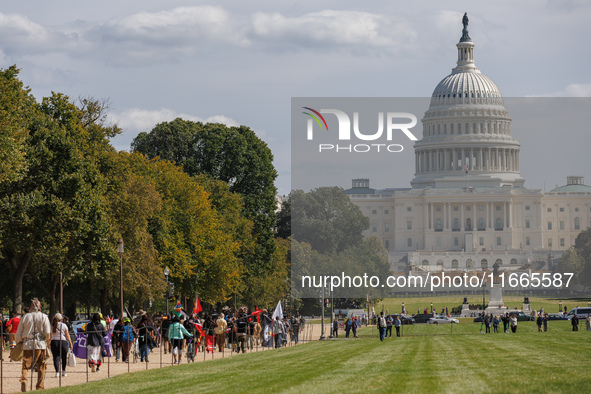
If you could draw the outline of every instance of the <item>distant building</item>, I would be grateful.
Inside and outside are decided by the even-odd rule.
[[[591,224],[591,186],[585,185],[583,176],[568,176],[566,185],[547,192],[525,188],[519,169],[520,143],[511,136],[511,119],[504,105],[500,91],[492,80],[481,73],[474,63],[474,45],[466,30],[457,46],[458,54],[457,66],[437,86],[432,94],[430,106],[423,118],[423,138],[415,144],[415,175],[410,188],[376,190],[371,188],[369,178],[353,179],[352,187],[345,192],[370,220],[370,228],[365,235],[379,237],[388,251],[393,272],[424,271],[470,271],[491,270],[496,262],[502,270],[532,269],[551,269],[553,264],[574,242],[577,235]]]

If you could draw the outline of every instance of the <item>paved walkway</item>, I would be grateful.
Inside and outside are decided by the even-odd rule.
[[[77,366],[73,368],[66,367],[67,377],[56,378],[52,359],[48,360],[45,384],[46,389],[64,386],[76,385],[125,373],[149,369],[156,369],[162,367],[174,367],[171,354],[163,354],[163,348],[156,348],[149,354],[149,363],[133,362],[128,363],[116,362],[114,357],[104,359],[100,372],[92,373],[83,359],[77,359]],[[2,361],[2,375],[1,384],[3,393],[11,393],[20,392],[21,362],[8,362],[8,352],[3,352],[4,361]],[[311,340],[319,340],[321,329],[321,324],[306,324],[304,329],[300,336],[300,341],[304,343]],[[228,357],[235,357],[240,355],[225,348],[224,352],[206,353],[198,352],[194,362],[199,362]],[[35,390],[37,376],[34,372],[32,378],[30,373],[27,390],[31,390],[31,379],[33,382],[33,390]],[[268,351],[272,349],[259,346],[247,352]],[[325,330],[327,337],[331,331],[327,323]],[[183,355],[182,364],[187,363],[185,351]],[[288,342],[288,346],[294,346],[293,342]]]

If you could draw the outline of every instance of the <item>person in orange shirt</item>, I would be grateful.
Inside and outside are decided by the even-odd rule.
[[[20,313],[16,312],[17,313],[13,312],[12,317],[7,323],[7,330],[9,333],[10,358],[10,361],[12,361],[12,352],[14,348],[16,345],[16,341],[15,336],[18,329],[18,327],[20,323]]]

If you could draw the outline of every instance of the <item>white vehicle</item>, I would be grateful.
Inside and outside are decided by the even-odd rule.
[[[569,313],[565,316],[568,320],[572,320],[572,319],[575,313],[579,319],[586,319],[587,315],[591,313],[591,308],[589,307],[577,307],[568,312]]]
[[[454,318],[450,318],[446,316],[437,316],[429,319],[428,323],[431,324],[451,324],[455,323],[458,324],[459,320]]]

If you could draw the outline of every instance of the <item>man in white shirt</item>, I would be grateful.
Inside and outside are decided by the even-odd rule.
[[[20,380],[22,393],[26,391],[28,371],[36,364],[38,367],[36,390],[44,389],[44,383],[46,368],[46,353],[47,343],[50,337],[51,328],[48,316],[41,312],[41,304],[37,298],[33,298],[28,312],[21,320],[16,335],[16,339],[17,343],[23,341],[23,347],[22,372]]]

